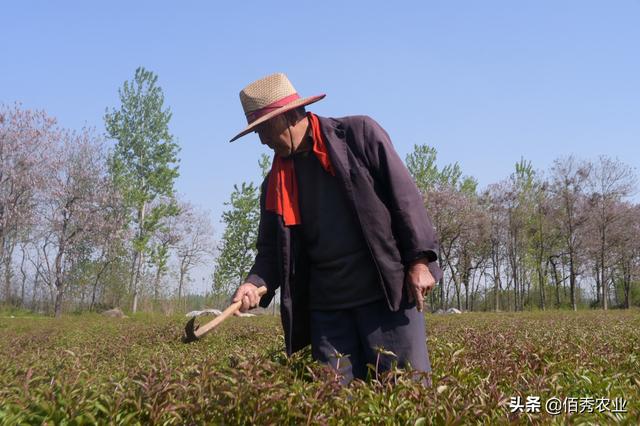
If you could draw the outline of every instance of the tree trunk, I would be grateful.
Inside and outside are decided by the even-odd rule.
[[[180,271],[179,281],[178,292],[178,301],[179,303],[182,297],[182,291],[184,280],[185,274],[186,276],[186,272],[181,266]]]
[[[601,237],[600,263],[600,267],[602,290],[602,306],[603,310],[608,310],[608,292],[609,294],[608,287],[607,278],[605,274],[605,261],[604,257],[605,243],[605,235],[603,230]]]
[[[498,270],[494,278],[494,311],[497,312],[500,310],[500,293],[501,289],[500,274]]]
[[[608,310],[609,302],[608,304],[609,296],[609,288],[608,277],[606,277],[604,267],[603,269],[601,264],[602,287],[602,307],[604,311]]]
[[[452,274],[452,278],[454,282],[455,290],[456,294],[457,309],[461,309],[460,288],[460,284],[456,274],[454,273],[452,268],[451,267]]]
[[[101,277],[104,272],[105,272],[109,262],[105,262],[96,275],[93,286],[92,291],[92,296],[89,311],[93,311],[95,304],[96,294],[98,285]]]
[[[494,311],[497,312],[500,310],[500,292],[501,288],[500,275],[500,269],[498,245],[494,243],[492,252],[492,264],[494,280]]]
[[[56,278],[56,288],[57,288],[55,296],[54,309],[54,315],[56,318],[60,318],[61,316],[62,305],[63,291],[62,283],[58,283],[58,278]]]
[[[25,295],[26,273],[25,275],[23,272],[22,276],[21,289],[21,294],[20,303],[22,308],[26,308]]]
[[[602,222],[600,226],[600,254],[599,258],[601,278],[602,290],[602,306],[603,310],[608,310],[608,293],[609,293],[605,267],[605,260],[606,238],[606,213],[605,206],[604,193],[603,195],[601,217]]]
[[[509,256],[509,260],[511,268],[511,273],[513,282],[514,290],[513,298],[514,302],[514,311],[518,311],[519,301],[519,279],[518,274],[517,255],[515,252],[515,247],[516,245],[514,240],[512,251]]]
[[[467,268],[465,268],[465,271],[463,276],[463,280],[462,284],[464,285],[465,295],[465,310],[469,312],[469,278],[470,274]]]
[[[59,248],[55,261],[55,290],[56,288],[54,307],[54,315],[57,319],[61,316],[62,302],[64,291],[64,280],[62,268],[62,260],[64,249],[64,243],[61,242]]]
[[[20,305],[21,303],[22,308],[26,308],[25,297],[25,287],[27,276],[26,270],[25,270],[24,266],[26,255],[25,251],[23,246],[22,251],[22,257],[20,266],[21,276],[22,274],[21,289]]]
[[[450,294],[450,290],[452,279],[449,279],[446,283],[445,297],[445,301],[443,310],[446,310],[448,307],[448,299]]]
[[[531,291],[530,293],[531,287],[531,277],[526,277],[526,272],[524,266],[522,266],[521,269],[523,272],[523,278],[522,283],[526,282],[526,291],[525,298],[521,301],[521,305],[524,310],[524,304],[526,303],[529,308],[530,311],[531,309],[531,303],[530,299]]]
[[[479,286],[475,285],[476,281],[476,270],[474,270],[474,271],[471,275],[470,283],[471,289],[470,302],[468,307],[467,308],[468,311],[473,311],[475,303],[478,287]]]
[[[138,255],[139,255],[138,251],[134,248],[134,256],[131,264],[130,281],[129,279],[128,292],[132,294],[133,294],[136,270],[138,259]]]
[[[159,288],[161,275],[162,267],[158,266],[156,270],[156,273],[154,279],[154,302],[157,302],[159,298]]]
[[[572,308],[575,311],[577,311],[576,278],[575,268],[574,261],[574,256],[572,250],[569,253],[569,269],[570,277],[569,275],[570,281],[570,293]]]
[[[624,298],[624,308],[629,310],[630,306],[629,300],[631,281],[631,266],[629,263],[628,267],[623,267],[623,276]]]
[[[602,306],[601,297],[602,293],[601,284],[601,278],[600,273],[599,262],[596,262],[595,267],[594,266],[595,270],[596,292],[596,305],[598,306]]]
[[[34,284],[32,298],[31,307],[32,311],[37,312],[36,300],[40,273],[38,269],[36,269],[34,280]]]
[[[5,297],[5,302],[8,304],[13,304],[11,288],[11,281],[13,273],[12,268],[11,262],[15,245],[9,241],[9,247],[5,247],[3,261],[4,265]],[[5,239],[4,243],[7,244],[7,239]]]
[[[549,257],[549,263],[550,261],[552,267],[555,285],[556,289],[555,293],[556,299],[556,308],[558,309],[560,306],[560,285],[561,285],[556,264],[553,260],[553,257]]]
[[[465,286],[465,310],[468,311],[470,310],[469,291],[469,283],[467,283],[463,286]]]
[[[138,255],[138,264],[137,264],[134,277],[133,296],[132,313],[137,313],[138,295],[138,287],[142,264],[144,257],[144,253],[140,252]]]
[[[49,294],[49,304],[48,302],[46,311],[48,315],[52,313],[52,309],[55,305],[56,297],[56,293],[55,282],[48,284]]]
[[[136,256],[138,261],[133,275],[133,300],[132,313],[137,313],[138,293],[138,286],[140,275],[141,267],[144,256],[144,252],[143,248],[140,252],[136,252],[137,256],[133,255],[135,260]],[[142,203],[138,213],[138,225],[139,227],[138,238],[142,239],[144,228],[145,213],[146,207],[146,203]]]
[[[538,265],[538,277],[540,293],[540,308],[543,312],[545,309],[545,294],[544,281],[544,277],[541,265],[540,266],[540,262]]]

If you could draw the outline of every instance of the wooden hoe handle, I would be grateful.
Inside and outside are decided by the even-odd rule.
[[[236,313],[240,308],[242,304],[242,301],[238,301],[233,303],[223,311],[221,315],[217,316],[216,318],[205,324],[196,328],[194,324],[195,322],[195,317],[190,320],[185,328],[185,336],[182,341],[188,342],[196,340],[215,328],[230,316]],[[256,291],[259,297],[262,297],[267,291],[266,286],[260,286]]]

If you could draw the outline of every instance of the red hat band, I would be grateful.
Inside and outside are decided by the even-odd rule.
[[[250,124],[261,117],[273,111],[283,107],[288,104],[300,98],[297,92],[283,98],[254,111],[252,111],[246,114],[248,124]]]

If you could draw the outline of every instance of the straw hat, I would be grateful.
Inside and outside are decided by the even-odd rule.
[[[245,87],[240,93],[240,98],[243,109],[247,118],[248,125],[245,129],[230,140],[232,142],[241,137],[255,130],[255,127],[275,116],[290,110],[319,101],[327,95],[323,94],[305,98],[301,98],[285,74],[281,73],[276,73],[263,78],[252,83]]]

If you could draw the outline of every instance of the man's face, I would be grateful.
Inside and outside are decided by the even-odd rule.
[[[291,153],[291,141],[288,121],[284,114],[280,114],[258,125],[255,131],[258,135],[262,144],[269,146],[275,153],[283,157],[288,157]]]

